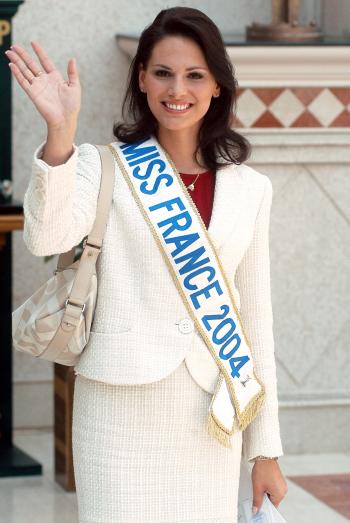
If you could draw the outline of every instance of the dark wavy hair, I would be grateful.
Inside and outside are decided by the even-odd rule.
[[[144,29],[140,37],[136,54],[130,66],[126,91],[122,106],[122,116],[125,122],[115,122],[113,128],[113,134],[120,141],[128,143],[145,139],[152,134],[157,137],[158,122],[151,111],[148,104],[146,94],[141,92],[139,85],[139,63],[146,69],[154,46],[163,38],[170,35],[188,37],[195,41],[200,47],[205,57],[209,69],[220,87],[220,96],[212,99],[208,110],[204,117],[198,133],[197,147],[194,156],[197,160],[197,154],[200,150],[206,166],[215,172],[222,166],[233,163],[239,164],[245,161],[250,155],[251,147],[247,139],[231,128],[236,112],[237,84],[233,67],[225,49],[221,34],[218,28],[210,18],[198,9],[186,7],[173,7],[160,11],[152,23]],[[128,122],[126,115],[133,120]]]

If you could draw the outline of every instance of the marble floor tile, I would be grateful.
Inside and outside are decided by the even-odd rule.
[[[77,501],[75,492],[66,492],[60,485],[55,482],[54,473],[53,434],[51,430],[32,430],[14,430],[14,444],[27,453],[42,464],[43,470],[43,476],[31,476],[8,478],[0,478],[0,523],[78,523]]]
[[[279,510],[285,519],[287,523],[349,523],[349,520],[322,502],[302,488],[291,481],[287,479],[288,488],[288,492],[286,497],[279,506]]]
[[[285,475],[302,475],[333,474],[350,473],[350,454],[338,453],[327,453],[323,454],[309,454],[287,455],[280,457],[279,460],[280,465]]]
[[[326,475],[293,476],[287,477],[292,481],[338,512],[346,517],[350,520],[350,474],[330,474]]]

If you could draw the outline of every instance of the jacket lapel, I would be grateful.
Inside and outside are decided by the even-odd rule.
[[[217,171],[215,184],[213,205],[211,218],[209,223],[208,232],[211,239],[218,252],[226,241],[232,241],[232,235],[236,226],[245,200],[244,195],[247,189],[245,186],[239,166],[232,164],[222,168]]]

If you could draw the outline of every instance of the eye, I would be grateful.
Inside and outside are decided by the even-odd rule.
[[[162,72],[163,73],[168,74],[168,71],[164,70],[157,70],[155,73],[156,76],[163,76]]]
[[[190,75],[194,75],[197,76],[195,77],[199,79],[203,78],[203,75],[197,72],[192,72],[194,73],[190,73]]]

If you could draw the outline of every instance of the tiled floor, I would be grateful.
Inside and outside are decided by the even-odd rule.
[[[78,522],[77,513],[76,493],[66,493],[60,486],[55,483],[53,473],[53,443],[52,432],[30,430],[29,431],[15,431],[14,440],[16,445],[38,460],[43,464],[44,472],[43,476],[15,478],[0,478],[0,523],[74,523]],[[283,456],[280,460],[281,467],[287,479],[289,489],[286,497],[278,508],[288,523],[346,523],[350,520],[315,497],[321,497],[331,504],[338,501],[340,491],[338,485],[334,484],[334,495],[329,496],[328,486],[330,481],[335,479],[334,475],[338,474],[349,477],[350,469],[350,455],[342,454],[332,454],[320,455]],[[349,482],[342,481],[342,489],[349,489]],[[350,492],[346,491],[345,496],[350,500]],[[344,510],[344,506],[338,504],[337,508]],[[302,483],[308,490],[301,488]],[[315,479],[315,475],[323,476]],[[316,492],[314,496],[309,492]],[[293,482],[288,478],[293,477]],[[309,476],[313,478],[304,479]]]
[[[334,475],[341,474],[348,475],[350,471],[350,454],[342,454],[321,454],[291,455],[280,458],[281,467],[287,479],[289,488],[287,496],[281,505],[280,510],[286,519],[288,523],[334,523],[349,522],[349,519],[333,509],[330,505],[325,503],[310,493],[313,486],[324,479],[325,475]],[[310,477],[311,475],[313,479],[304,483],[306,490],[297,484],[298,477]],[[335,490],[327,501],[329,502],[336,499],[337,495]],[[350,498],[350,491],[348,491],[345,497]]]
[[[350,521],[350,474],[330,474],[326,475],[317,475],[295,476],[289,477],[292,481],[309,492],[341,514],[349,518]]]

